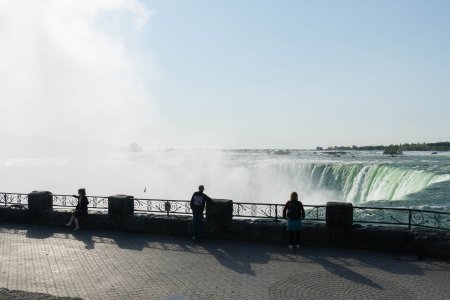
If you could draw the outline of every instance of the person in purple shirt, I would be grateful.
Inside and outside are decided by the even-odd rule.
[[[210,197],[203,193],[205,189],[203,185],[200,185],[197,192],[192,195],[190,203],[190,207],[193,213],[193,234],[192,241],[199,241],[202,231],[204,219],[203,213],[207,202],[211,201]]]

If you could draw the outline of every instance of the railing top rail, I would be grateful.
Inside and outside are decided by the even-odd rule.
[[[14,193],[4,192],[0,192],[0,195],[4,194],[9,195],[18,195],[27,196],[30,194],[28,193]],[[73,194],[56,194],[52,193],[53,196],[57,196],[72,197],[75,195]],[[85,195],[88,197],[104,198],[108,198],[108,196],[103,196],[89,195]]]
[[[183,199],[185,200],[179,199],[167,199],[149,198],[134,198],[134,200],[154,201],[161,201],[178,202],[188,202],[191,200],[189,199]],[[229,199],[213,198],[213,200],[231,200]],[[236,203],[235,201],[234,203]]]
[[[419,209],[409,208],[389,207],[373,207],[357,206],[353,206],[354,209],[371,209],[391,211],[408,211],[415,212],[432,213],[436,213],[441,214],[450,215],[450,212],[439,211],[429,210]]]
[[[233,200],[233,204],[251,205],[270,205],[284,206],[286,204],[284,203],[264,203],[246,202],[234,202]],[[319,205],[305,204],[302,206],[307,207],[326,207],[326,205]]]
[[[429,210],[412,209],[409,209],[413,212],[419,212],[424,213],[422,212],[429,213],[436,213],[440,214],[449,215],[450,217],[450,212],[437,211]]]
[[[69,197],[77,196],[74,194],[69,195],[65,194],[51,194],[54,196]],[[89,197],[94,198],[94,197],[97,198],[108,198],[108,196],[100,196],[90,195],[86,195],[89,199]]]
[[[368,209],[385,210],[402,211],[408,211],[412,209],[405,208],[389,207],[379,207],[361,206],[353,206],[353,209]]]
[[[22,195],[26,196],[30,193],[14,193],[4,192],[0,192],[0,196],[1,194],[14,195]]]
[[[142,200],[159,201],[166,201],[181,202],[185,202],[190,200],[184,199],[186,200],[178,199],[166,199],[150,198],[134,198],[134,200]]]

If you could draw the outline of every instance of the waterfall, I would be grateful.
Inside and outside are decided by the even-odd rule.
[[[357,204],[368,201],[381,200],[400,200],[405,196],[419,191],[434,183],[449,180],[448,176],[440,175],[424,170],[413,170],[389,165],[377,164],[348,164],[339,163],[335,164],[299,164],[297,171],[302,174],[307,183],[311,189],[323,189],[336,191],[343,200]]]

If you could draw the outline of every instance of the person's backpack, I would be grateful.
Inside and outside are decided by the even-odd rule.
[[[193,204],[193,205],[198,206],[204,205],[203,204],[203,196],[197,196],[199,195],[195,196],[194,195]]]
[[[289,204],[288,209],[288,213],[287,215],[290,219],[295,220],[299,220],[301,217],[301,203],[298,201],[290,201]]]

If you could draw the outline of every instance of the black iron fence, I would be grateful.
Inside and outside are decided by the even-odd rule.
[[[389,208],[367,207],[353,207],[353,223],[365,223],[387,225],[393,225],[408,226],[408,228],[415,227],[421,227],[450,230],[450,213],[427,210],[423,210],[402,208]]]
[[[421,227],[450,230],[450,213],[436,211],[399,208],[359,207],[353,207],[353,222],[371,224],[404,226],[410,227]],[[135,213],[176,214],[191,214],[190,204],[188,200],[141,199],[137,198],[133,200]],[[278,220],[282,218],[283,204],[243,203],[233,203],[233,218],[251,218],[258,219],[262,218]],[[28,194],[18,193],[0,193],[0,206],[20,208],[27,208],[28,202]],[[326,222],[326,205],[304,205],[306,214],[304,219],[313,221]],[[57,209],[63,209],[72,208],[77,205],[78,199],[72,195],[59,195],[53,194],[53,206]],[[88,208],[96,210],[108,210],[108,197],[100,196],[88,196],[89,203]]]
[[[1,193],[0,196],[0,206],[1,206],[24,207],[28,205],[28,194],[14,193]]]
[[[53,206],[57,208],[72,207],[76,207],[76,206],[78,202],[78,198],[74,195],[59,195],[53,194]],[[108,209],[108,197],[100,196],[87,196],[89,202],[88,207],[88,208],[93,209]]]
[[[178,214],[192,214],[190,207],[190,201],[184,200],[174,200],[152,199],[134,199],[134,210],[141,213],[155,213]]]
[[[233,203],[233,217],[244,218],[269,218],[277,220],[282,218],[283,212],[284,204],[273,204],[251,203]],[[304,205],[305,211],[305,220],[321,221],[325,221],[325,205]]]

